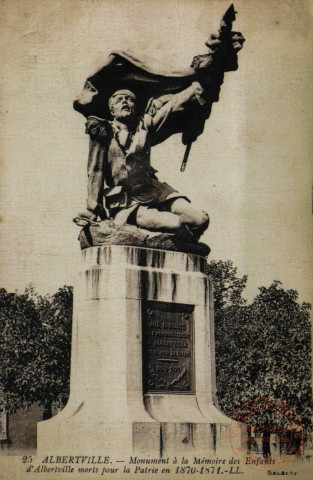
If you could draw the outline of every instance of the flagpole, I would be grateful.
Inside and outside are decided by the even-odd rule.
[[[183,172],[185,171],[186,166],[190,151],[192,143],[193,142],[191,142],[187,144],[186,147],[183,160],[181,166],[180,171]]]

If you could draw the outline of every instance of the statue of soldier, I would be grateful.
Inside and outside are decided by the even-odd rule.
[[[187,238],[188,242],[197,242],[210,223],[208,214],[193,207],[189,199],[169,185],[158,180],[156,174],[150,163],[151,148],[167,139],[173,134],[183,132],[183,141],[189,150],[191,144],[203,130],[205,121],[210,114],[212,103],[218,100],[218,95],[225,71],[237,69],[237,53],[241,48],[244,40],[241,34],[231,31],[231,24],[234,18],[234,10],[228,11],[223,18],[219,32],[211,36],[206,44],[209,48],[208,54],[195,57],[190,70],[180,75],[174,74],[162,75],[156,68],[154,73],[141,61],[126,53],[113,54],[107,64],[92,77],[88,79],[82,92],[74,104],[74,108],[84,114],[87,118],[86,131],[90,136],[90,148],[88,162],[88,184],[87,211],[79,215],[75,220],[78,225],[84,226],[89,223],[110,218],[118,225],[127,223],[152,232],[166,232],[182,238]]]
[[[199,84],[191,86],[179,93],[150,101],[144,114],[139,118],[136,111],[136,95],[128,89],[117,90],[109,99],[109,107],[113,120],[108,122],[92,116],[87,120],[87,131],[91,136],[88,169],[88,193],[87,204],[91,219],[95,220],[97,214],[102,218],[106,217],[102,203],[101,192],[104,194],[105,206],[110,216],[117,224],[130,223],[151,231],[158,231],[185,235],[187,227],[197,240],[207,227],[209,222],[207,213],[195,209],[187,198],[166,183],[162,183],[158,180],[150,163],[150,155],[151,147],[164,140],[172,134],[176,115],[193,102],[200,102],[197,98],[203,92]]]

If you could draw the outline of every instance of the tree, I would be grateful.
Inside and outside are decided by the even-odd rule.
[[[70,354],[72,307],[72,287],[65,286],[53,295],[41,296],[35,293],[33,288],[26,289],[24,294],[8,293],[3,289],[0,290],[0,326],[1,330],[0,345],[3,366],[0,373],[0,383],[2,390],[2,404],[5,409],[11,412],[36,402],[45,406],[45,417],[51,416],[51,404],[54,400],[61,403],[67,400],[69,388]]]
[[[51,296],[42,298],[38,305],[38,311],[40,322],[42,326],[42,337],[40,340],[40,355],[35,360],[33,365],[29,364],[29,372],[36,372],[37,382],[38,387],[36,391],[37,401],[45,405],[47,411],[46,415],[51,417],[50,410],[52,402],[57,402],[61,406],[66,403],[69,393],[70,369],[71,345],[72,314],[73,292],[72,287],[65,286]]]
[[[312,413],[311,386],[311,347],[310,304],[298,302],[298,293],[294,290],[284,290],[280,282],[274,281],[270,287],[259,287],[259,293],[249,306],[242,295],[247,281],[247,276],[239,277],[231,261],[213,261],[208,266],[208,273],[213,280],[214,292],[217,392],[220,405],[225,414],[231,417],[245,402],[263,396],[274,397],[287,402],[300,416],[305,427],[310,424]],[[46,406],[46,417],[50,415],[51,402],[56,401],[61,405],[67,400],[69,389],[71,329],[72,309],[72,287],[65,286],[53,295],[39,296],[31,287],[21,295],[0,289],[0,344],[3,367],[0,372],[0,382],[3,406],[11,411],[36,402]],[[275,422],[275,418],[269,418],[257,421]]]
[[[247,278],[238,279],[231,262],[215,262],[209,270],[216,290],[214,300],[215,314],[216,365],[217,383],[217,393],[220,405],[226,415],[233,417],[235,412],[246,402],[255,398],[264,396],[277,398],[286,402],[298,413],[304,426],[310,425],[312,414],[311,377],[311,340],[310,305],[306,303],[298,304],[298,293],[294,290],[284,290],[279,282],[275,280],[269,288],[263,287],[259,288],[260,292],[249,306],[240,299]],[[275,422],[274,416],[263,421]],[[231,301],[228,292],[235,293],[231,298],[236,300]],[[254,421],[263,422],[255,417]]]
[[[279,281],[274,281],[270,288],[260,287],[260,293],[254,300],[250,308],[250,320],[253,325],[256,334],[253,344],[254,350],[258,352],[258,356],[255,361],[254,376],[254,383],[262,389],[264,395],[271,395],[285,401],[301,415],[301,420],[307,427],[310,423],[312,412],[311,389],[311,340],[310,307],[309,303],[298,304],[298,293],[294,290],[284,290]]]
[[[22,296],[15,293],[7,293],[5,289],[0,289],[0,323],[1,333],[0,342],[1,360],[2,366],[0,374],[1,384],[3,394],[2,403],[6,410],[14,411],[27,403],[23,397],[22,399],[24,387],[30,383],[28,376],[24,369],[25,365],[29,364],[38,353],[35,340],[41,327],[34,299],[30,297],[29,292],[25,292]],[[28,403],[32,403],[32,398],[30,398]]]
[[[211,261],[207,267],[207,273],[213,281],[214,285],[214,290],[213,294],[214,298],[214,307],[217,314],[224,308],[232,306],[243,306],[247,301],[241,296],[247,282],[247,276],[245,275],[241,278],[236,276],[237,272],[237,268],[234,267],[232,262],[230,260],[225,262],[221,261]]]

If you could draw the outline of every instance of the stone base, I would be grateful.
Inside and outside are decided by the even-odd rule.
[[[82,250],[90,247],[99,246],[123,245],[132,246],[136,246],[154,249],[159,249],[169,251],[176,251],[195,254],[206,257],[210,252],[210,248],[204,243],[194,241],[192,235],[188,238],[188,235],[183,239],[172,234],[157,232],[152,232],[129,224],[117,225],[111,220],[106,220],[99,222],[88,223],[81,231],[79,235],[79,239]]]
[[[54,421],[50,420],[38,423],[38,442],[37,455],[100,455],[104,453],[113,456],[129,456],[134,455],[149,456],[157,458],[179,455],[191,456],[195,455],[211,457],[222,455],[232,454],[229,438],[229,423],[200,423],[184,422],[180,423],[164,422],[160,423],[151,421],[145,422],[130,422],[128,418],[123,421],[114,423],[108,419],[104,420],[100,418],[100,412],[98,411],[99,418],[93,420],[87,409],[78,417],[74,411],[70,416],[69,411],[63,416]]]
[[[92,247],[83,251],[81,272],[74,288],[74,302],[70,396],[68,404],[61,413],[49,420],[38,424],[38,453],[74,454],[143,453],[153,456],[161,456],[183,452],[205,454],[217,452],[219,440],[223,436],[223,452],[228,444],[227,431],[230,420],[213,404],[214,384],[214,346],[212,288],[206,273],[206,260],[200,256],[182,253],[123,246]]]

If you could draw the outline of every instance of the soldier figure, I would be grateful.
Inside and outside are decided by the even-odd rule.
[[[88,166],[88,189],[87,208],[90,213],[84,217],[95,221],[98,214],[102,219],[106,218],[102,197],[104,196],[106,209],[117,224],[130,223],[151,231],[158,231],[186,235],[186,231],[197,240],[209,224],[208,214],[193,207],[188,198],[167,184],[159,182],[150,163],[150,148],[172,135],[175,119],[189,104],[198,102],[202,91],[200,84],[193,84],[182,92],[150,101],[143,116],[138,118],[136,110],[136,95],[128,89],[121,89],[113,93],[109,100],[109,107],[113,120],[109,122],[93,116],[88,117],[87,130],[91,138]]]
[[[211,36],[206,44],[209,48],[209,53],[195,57],[190,69],[180,76],[160,74],[157,70],[154,74],[143,62],[128,54],[122,53],[114,54],[104,67],[86,82],[84,89],[74,104],[74,108],[84,114],[87,119],[86,131],[90,136],[90,148],[88,162],[88,186],[87,211],[79,215],[75,220],[78,225],[85,226],[98,220],[105,220],[109,216],[118,226],[127,223],[154,232],[165,232],[186,240],[190,243],[197,242],[210,223],[206,212],[195,209],[188,198],[169,185],[158,180],[150,163],[151,147],[164,141],[173,134],[181,132],[188,152],[191,144],[203,130],[205,121],[210,115],[212,103],[218,101],[218,95],[225,71],[237,69],[237,53],[241,48],[244,40],[241,34],[231,31],[231,25],[236,15],[232,5],[222,20],[219,32]]]

